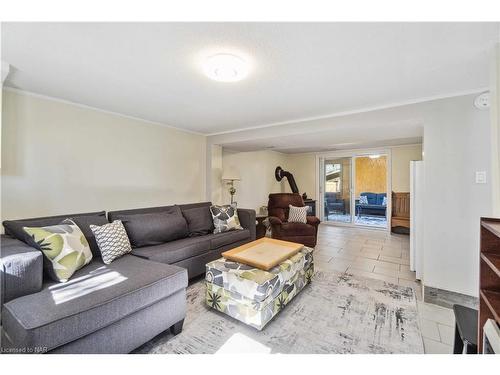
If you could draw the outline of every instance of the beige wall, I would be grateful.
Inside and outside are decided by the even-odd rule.
[[[416,145],[408,145],[391,147],[392,161],[391,167],[392,175],[392,190],[396,192],[409,192],[410,186],[410,160],[422,160],[422,144]],[[309,153],[291,154],[285,155],[287,164],[288,170],[293,173],[301,193],[307,192],[309,198],[316,199],[316,167],[315,154]]]
[[[102,210],[142,207],[205,200],[205,149],[206,137],[62,102],[3,90],[2,163],[2,219]]]
[[[223,168],[233,168],[240,173],[241,181],[234,184],[237,190],[235,197],[239,207],[259,209],[262,205],[267,205],[268,194],[278,192],[291,192],[290,188],[286,178],[279,182],[274,177],[275,168],[279,165],[285,170],[293,174],[301,194],[307,192],[308,198],[315,198],[315,154],[285,154],[269,150],[250,152],[238,152],[223,149],[222,156]],[[222,203],[227,203],[231,200],[227,187],[221,183],[213,182],[212,200],[216,203],[214,192],[218,191],[220,185],[222,188]],[[212,166],[212,176],[219,181],[221,173],[216,173],[216,167]],[[217,158],[215,157],[211,160],[216,164]]]
[[[274,168],[279,165],[293,174],[301,194],[306,191],[309,198],[316,199],[316,157],[314,153],[284,154],[270,150],[250,152],[239,152],[222,149],[222,166],[236,169],[241,175],[242,180],[236,183],[237,194],[235,198],[240,207],[257,209],[261,206],[267,204],[267,195],[271,192],[291,191],[287,182],[277,182],[274,177]],[[409,192],[410,178],[410,160],[422,160],[422,145],[392,147],[392,187],[395,192]],[[221,175],[219,154],[220,146],[213,146],[212,159],[212,202],[217,203],[228,203],[230,199],[227,189],[220,181]],[[222,197],[222,201],[218,201],[218,197]],[[222,187],[222,194],[219,193]]]
[[[392,187],[392,191],[397,192],[410,192],[410,161],[415,160],[422,160],[422,145],[409,145],[407,146],[394,147],[391,149]]]
[[[210,150],[211,164],[211,179],[210,183],[211,191],[210,201],[214,204],[223,204],[223,187],[221,181],[223,169],[223,156],[222,147],[218,145],[210,145]]]
[[[238,203],[238,206],[244,208],[251,208],[257,210],[263,205],[267,206],[268,197],[269,193],[289,191],[286,180],[279,182],[275,180],[274,173],[275,169],[278,165],[286,170],[287,166],[286,155],[281,153],[267,150],[263,151],[249,152],[236,152],[223,149],[222,158],[223,169],[233,169],[239,172],[241,180],[235,183],[236,192],[235,199]],[[226,185],[222,185],[222,190],[223,203],[230,203],[230,196]]]
[[[300,194],[306,192],[308,197],[308,198],[315,199],[316,195],[316,166],[315,155],[310,153],[304,153],[300,154],[290,154],[286,155],[287,170],[293,174],[299,190]]]

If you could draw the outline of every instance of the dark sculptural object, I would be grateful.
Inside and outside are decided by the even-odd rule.
[[[293,176],[290,172],[286,171],[284,171],[279,165],[275,170],[275,176],[277,181],[281,181],[284,177],[286,177],[292,191],[294,193],[298,194],[299,192],[297,185]]]

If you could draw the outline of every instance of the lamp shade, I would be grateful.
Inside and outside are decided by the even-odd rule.
[[[235,168],[231,167],[223,170],[222,180],[241,180],[239,172],[238,172]]]

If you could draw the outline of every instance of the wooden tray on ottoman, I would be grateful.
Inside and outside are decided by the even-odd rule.
[[[292,242],[273,239],[265,237],[222,253],[223,257],[229,260],[248,265],[267,271],[299,252],[304,246],[304,245]]]

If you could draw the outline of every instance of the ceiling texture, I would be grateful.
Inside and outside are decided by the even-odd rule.
[[[409,101],[426,100],[430,98],[451,96],[488,87],[489,51],[499,37],[499,23],[2,23],[2,60],[9,64],[11,69],[6,86],[106,110],[208,135],[298,121]],[[206,57],[219,51],[240,55],[252,65],[247,78],[239,82],[227,83],[212,81],[203,74],[201,65]]]

